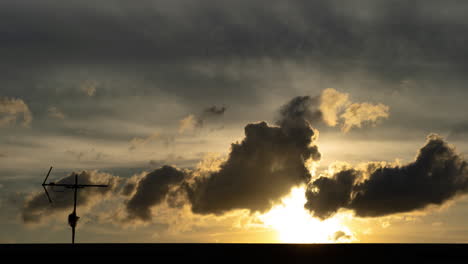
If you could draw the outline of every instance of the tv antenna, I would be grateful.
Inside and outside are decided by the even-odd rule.
[[[47,190],[46,186],[50,186],[54,187],[55,186],[64,187],[70,189],[74,189],[74,204],[73,211],[68,217],[68,222],[72,229],[72,244],[75,244],[75,229],[78,221],[80,217],[78,217],[76,213],[77,199],[77,193],[78,189],[89,187],[108,187],[108,185],[96,185],[82,184],[78,184],[78,174],[74,172],[73,173],[75,177],[75,183],[73,184],[57,184],[53,182],[46,183],[47,180],[50,174],[53,167],[51,166],[42,185],[49,201],[52,205],[52,201]]]

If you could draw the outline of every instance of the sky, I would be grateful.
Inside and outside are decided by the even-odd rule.
[[[413,242],[468,243],[468,167],[465,156],[468,150],[468,78],[465,73],[468,68],[468,4],[463,1],[405,0],[306,1],[254,0],[144,0],[136,2],[117,0],[66,2],[54,0],[3,0],[0,7],[0,243],[64,243],[71,240],[67,217],[72,210],[73,194],[69,189],[49,188],[53,203],[49,204],[41,185],[51,165],[50,181],[68,183],[77,172],[81,183],[110,185],[105,189],[79,189],[77,242],[165,242],[332,243],[359,242],[409,243]]]

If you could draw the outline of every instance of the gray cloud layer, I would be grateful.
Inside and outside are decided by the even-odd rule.
[[[5,22],[1,30],[5,51],[26,51],[25,57],[32,54],[39,58],[42,54],[53,55],[57,60],[73,56],[78,60],[100,59],[113,60],[117,58],[131,60],[136,58],[145,60],[157,58],[177,58],[195,56],[225,57],[230,56],[295,56],[299,57],[309,54],[328,57],[363,58],[375,61],[387,61],[419,59],[464,61],[460,59],[467,53],[462,45],[466,42],[467,20],[462,11],[467,9],[467,5],[458,1],[445,1],[443,5],[438,1],[430,0],[403,1],[361,0],[350,6],[340,1],[308,1],[300,0],[290,1],[287,5],[282,1],[223,1],[205,0],[194,2],[184,0],[170,1],[139,1],[138,6],[122,1],[81,2],[70,5],[51,0],[39,3],[28,1],[13,4],[3,0],[0,10]]]
[[[2,58],[0,69],[4,74],[0,82],[2,96],[19,97],[27,102],[37,121],[35,129],[62,134],[76,133],[77,129],[62,127],[64,122],[45,124],[39,121],[48,114],[46,108],[53,105],[65,113],[69,124],[74,120],[92,121],[112,118],[139,123],[152,122],[160,124],[164,119],[160,111],[150,114],[139,107],[145,104],[137,98],[132,102],[132,96],[157,97],[162,101],[169,101],[189,107],[191,112],[213,102],[224,102],[237,110],[269,99],[265,95],[290,90],[292,72],[305,70],[318,89],[333,87],[345,89],[362,85],[353,75],[355,70],[365,72],[363,80],[377,79],[379,87],[367,88],[375,91],[395,89],[403,79],[431,79],[431,85],[423,84],[425,92],[432,87],[443,86],[463,93],[466,65],[468,20],[464,14],[468,7],[463,1],[412,1],[358,0],[351,4],[333,0],[307,1],[303,0],[283,1],[231,1],[143,0],[136,4],[121,0],[100,2],[85,0],[70,5],[55,0],[27,1],[1,1],[0,52]],[[126,130],[117,128],[110,131],[94,131],[94,135],[107,139],[114,138],[120,140]],[[402,118],[410,118],[414,112],[400,107]],[[408,120],[413,125],[429,122]],[[341,79],[347,85],[335,86]],[[421,108],[410,103],[412,110]],[[115,99],[121,100],[122,104],[116,105]],[[293,69],[287,67],[292,64],[298,66]],[[320,78],[312,77],[315,73],[320,74]],[[416,100],[421,97],[415,96],[410,100]]]
[[[125,79],[112,84],[112,93],[116,94],[147,95],[155,92],[154,84],[132,90],[133,84],[125,82],[132,78],[159,84],[161,90],[192,100],[232,98],[248,101],[257,99],[253,80],[230,78],[221,74],[214,74],[209,78],[194,71],[192,66],[198,62],[220,62],[220,68],[229,69],[230,59],[249,60],[269,58],[276,62],[281,59],[319,64],[321,69],[330,69],[332,73],[347,71],[353,67],[360,67],[387,79],[405,78],[419,72],[421,66],[444,65],[444,72],[463,72],[466,68],[468,20],[463,14],[468,10],[468,4],[460,1],[410,1],[361,0],[352,5],[339,1],[308,1],[304,0],[282,1],[223,1],[205,0],[190,2],[185,0],[165,1],[139,1],[138,5],[122,1],[81,1],[72,5],[53,0],[37,2],[29,1],[1,1],[0,13],[3,22],[0,28],[0,53],[3,57],[0,68],[9,78],[4,80],[6,96],[27,96],[26,100],[30,101],[44,95],[44,89],[57,86],[96,87],[86,74]],[[68,76],[67,82],[50,80],[64,64],[78,67],[76,76]],[[108,93],[110,89],[102,81],[102,88],[86,89],[88,95],[98,91],[94,97]],[[79,89],[68,96],[82,95],[83,91]],[[43,88],[32,84],[48,81]],[[55,99],[41,98],[42,102]]]
[[[341,208],[353,210],[358,216],[367,217],[373,217],[422,209],[430,205],[440,205],[460,195],[468,193],[468,163],[455,150],[439,136],[433,134],[429,136],[426,145],[421,148],[414,162],[401,166],[384,166],[376,164],[370,164],[367,172],[354,169],[347,169],[337,172],[329,178],[325,177],[318,178],[309,185],[306,195],[308,200],[305,206],[317,217],[326,218],[334,214]]]

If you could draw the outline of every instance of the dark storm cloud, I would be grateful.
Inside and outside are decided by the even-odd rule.
[[[376,164],[370,164],[367,172],[351,169],[346,169],[335,174],[331,178],[321,177],[310,184],[306,193],[307,199],[306,208],[313,212],[316,217],[327,218],[341,208],[353,210],[357,216],[366,217],[374,217],[422,209],[430,205],[441,205],[449,200],[461,195],[468,193],[468,164],[455,150],[439,136],[433,134],[428,137],[426,145],[420,149],[415,161],[403,166],[384,166]]]
[[[30,198],[25,201],[22,210],[22,218],[25,223],[37,223],[44,217],[50,216],[55,212],[61,212],[69,210],[73,207],[73,190],[60,187],[46,187],[53,202],[54,203],[50,204],[44,192],[40,192],[31,196]],[[83,171],[78,175],[79,184],[107,184],[110,186],[106,188],[88,188],[80,189],[77,193],[77,206],[82,206],[91,205],[104,198],[108,194],[112,193],[118,186],[120,179],[109,174],[92,171]],[[72,174],[55,182],[57,184],[73,184],[75,180],[74,174]]]
[[[125,205],[130,219],[140,219],[146,221],[151,220],[151,207],[155,206],[164,201],[172,186],[180,184],[186,177],[186,173],[170,166],[164,166],[148,174],[138,181],[138,184],[136,188],[136,192]],[[132,189],[128,185],[124,189]]]
[[[358,172],[351,170],[346,171],[342,171],[336,174],[331,178],[321,177],[313,182],[309,187],[306,193],[307,201],[305,207],[313,212],[315,216],[322,218],[327,218],[333,214],[339,209],[348,205],[355,180]]]
[[[320,159],[320,154],[313,142],[315,133],[306,119],[306,111],[302,110],[304,100],[294,99],[282,108],[281,117],[278,121],[279,127],[273,127],[264,122],[249,124],[245,127],[245,137],[241,142],[232,144],[228,160],[221,165],[220,170],[205,177],[194,177],[193,182],[184,186],[186,190],[188,199],[191,203],[193,212],[201,214],[221,214],[227,211],[237,209],[248,209],[252,211],[266,211],[283,196],[289,193],[291,187],[306,183],[310,180],[310,174],[304,163],[309,159],[316,160]]]

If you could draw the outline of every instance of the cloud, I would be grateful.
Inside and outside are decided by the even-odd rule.
[[[125,196],[129,196],[133,194],[136,189],[137,183],[133,182],[128,182],[124,187],[122,190],[121,195]]]
[[[56,107],[49,107],[48,109],[48,113],[50,117],[56,118],[59,119],[63,119],[61,120],[65,119],[65,116],[63,112]]]
[[[454,148],[447,143],[438,135],[432,134],[427,137],[427,143],[420,149],[415,161],[402,166],[377,163],[369,163],[366,170],[351,168],[346,168],[328,177],[322,176],[309,184],[306,194],[308,202],[304,206],[315,215],[323,219],[329,217],[342,208],[354,211],[357,216],[366,217],[375,217],[423,209],[430,205],[441,205],[448,201],[468,192],[468,165],[461,155],[456,152]]]
[[[348,205],[354,182],[357,176],[357,172],[353,170],[346,170],[334,174],[332,178],[321,177],[313,181],[313,182],[309,187],[306,193],[307,201],[305,207],[311,211],[313,211],[314,216],[324,219],[330,217],[339,209]]]
[[[151,172],[137,175],[129,179],[125,179],[103,173],[93,172],[84,172],[80,174],[80,183],[94,183],[106,180],[114,182],[111,188],[101,190],[85,189],[79,191],[79,205],[89,208],[105,198],[105,194],[114,195],[126,200],[124,208],[126,222],[133,221],[149,222],[152,218],[152,208],[164,202],[171,208],[181,208],[188,204],[194,214],[219,214],[238,209],[246,209],[252,211],[266,211],[284,196],[288,194],[291,188],[309,182],[311,177],[307,162],[318,161],[321,157],[315,142],[318,136],[317,131],[312,128],[309,122],[318,118],[315,113],[310,112],[308,105],[316,102],[310,97],[297,97],[282,107],[275,127],[264,122],[249,124],[245,127],[245,138],[240,142],[233,143],[228,158],[211,155],[201,162],[194,171],[182,170],[166,165]],[[56,193],[51,191],[55,206],[50,207],[45,196],[41,193],[32,195],[25,204],[23,210],[23,221],[29,223],[38,222],[46,215],[67,210],[71,205],[72,201],[67,193]],[[133,140],[136,145],[142,144],[159,136],[155,134],[147,138]],[[225,108],[211,108],[208,112],[214,115],[223,115]],[[71,175],[59,181],[59,183],[73,181]]]
[[[151,220],[151,207],[159,204],[164,201],[172,186],[179,184],[187,177],[185,172],[170,166],[164,166],[146,175],[140,180],[138,182],[135,193],[129,200],[126,205],[127,212],[130,219],[139,219],[145,221]]]
[[[320,99],[320,104],[319,108],[322,113],[323,121],[328,125],[333,127],[339,124],[343,132],[346,133],[350,131],[354,127],[361,127],[363,123],[375,124],[378,120],[389,117],[389,107],[383,104],[359,103],[352,103],[349,99],[349,94],[339,92],[332,88],[328,88],[323,90]]]
[[[94,96],[96,94],[96,90],[98,85],[98,82],[96,81],[91,81],[90,80],[83,82],[80,86],[80,90],[86,95],[90,97]]]
[[[22,219],[24,223],[39,223],[43,218],[50,217],[57,213],[68,211],[73,207],[73,190],[60,187],[54,187],[48,186],[47,188],[53,203],[50,204],[44,192],[39,192],[31,195],[25,202],[22,209]],[[81,212],[85,211],[99,202],[107,198],[115,192],[121,184],[122,180],[118,177],[105,173],[94,171],[84,171],[79,174],[78,178],[79,184],[108,184],[110,187],[104,188],[91,187],[80,189],[77,193],[77,206],[79,206]],[[70,175],[55,182],[57,184],[74,184],[74,175],[70,173]]]
[[[359,56],[360,65],[362,61],[369,69],[378,70],[374,62],[384,65],[417,61],[430,62],[449,62],[466,65],[457,55],[465,50],[463,43],[467,42],[467,37],[460,33],[465,31],[467,19],[462,15],[467,5],[456,1],[443,4],[433,0],[407,2],[400,0],[390,3],[386,1],[360,1],[359,10],[337,1],[320,1],[292,0],[286,7],[282,1],[218,1],[204,1],[198,4],[177,0],[169,4],[164,1],[142,1],[137,8],[129,8],[128,2],[113,3],[114,8],[108,8],[110,1],[105,1],[91,10],[87,7],[91,1],[87,0],[74,7],[76,11],[63,17],[59,26],[51,17],[58,9],[66,7],[64,3],[34,4],[1,4],[0,13],[11,30],[8,36],[9,44],[4,46],[6,50],[15,48],[23,51],[23,60],[34,53],[52,57],[50,61],[70,60],[100,62],[104,61],[115,62],[116,58],[120,61],[157,61],[164,57],[178,60],[203,54],[203,58],[253,57],[257,58],[314,57],[318,60],[339,61],[343,64]],[[54,36],[54,38],[45,38],[31,34],[41,29],[44,36]],[[134,22],[125,26],[121,23],[128,18]],[[33,16],[23,10],[38,10]],[[22,24],[15,24],[16,19],[29,22]],[[199,32],[207,32],[203,37],[198,36]],[[414,34],[414,29],[419,29],[421,34]],[[394,24],[395,18],[402,23]],[[74,21],[83,21],[80,25]]]
[[[309,105],[316,102],[310,97],[296,97],[280,109],[280,116],[276,122],[277,126],[271,126],[264,122],[249,124],[245,127],[245,138],[240,142],[233,143],[227,159],[216,156],[210,156],[198,164],[197,168],[192,171],[183,171],[171,166],[165,166],[150,173],[138,181],[138,188],[132,183],[125,187],[125,194],[133,193],[127,204],[126,209],[129,219],[136,219],[146,221],[151,220],[151,208],[166,201],[169,206],[180,208],[185,204],[189,204],[193,213],[200,214],[213,214],[220,215],[236,209],[246,209],[252,211],[265,211],[269,209],[284,196],[288,194],[292,187],[301,185],[309,182],[311,177],[307,163],[320,160],[320,154],[314,142],[317,138],[317,131],[310,126],[309,120],[314,120],[318,118],[315,113],[310,112]],[[220,115],[222,111],[215,113]]]
[[[158,132],[156,132],[146,137],[135,137],[131,139],[130,143],[129,150],[134,150],[138,148],[143,147],[155,141],[161,141],[166,147],[170,145],[170,144],[174,142],[174,136],[165,135]]]
[[[204,112],[207,115],[213,115],[217,116],[225,114],[223,113],[228,109],[224,106],[220,107],[215,106],[211,106],[211,107],[205,109]]]
[[[202,126],[203,121],[194,115],[192,114],[191,114],[179,121],[179,130],[178,130],[180,134],[187,132],[193,131],[193,130]]]
[[[205,109],[201,113],[197,115],[191,114],[179,121],[179,134],[185,133],[186,132],[190,132],[198,128],[199,128],[203,127],[205,122],[208,120],[212,120],[216,118],[218,118],[224,115],[224,114],[227,109],[227,107],[223,106],[217,107],[219,106],[212,106]]]
[[[317,107],[319,101],[318,97],[303,96],[299,96],[294,98],[287,104],[281,107],[280,111],[280,117],[276,124],[282,126],[286,126],[294,124],[303,124],[304,120],[310,123],[313,123],[322,119],[322,113]]]
[[[348,241],[352,239],[352,236],[346,234],[346,233],[342,231],[338,231],[333,235],[333,239],[335,242],[342,241]]]
[[[219,170],[208,174],[202,177],[195,177],[184,185],[186,192],[194,213],[203,214],[222,214],[228,211],[238,209],[247,209],[251,211],[266,211],[282,197],[288,194],[291,188],[308,182],[311,176],[305,164],[308,161],[321,159],[317,148],[313,143],[317,136],[307,120],[313,117],[306,106],[311,99],[306,97],[299,97],[294,99],[280,109],[281,118],[277,121],[278,126],[270,126],[265,122],[249,124],[245,127],[245,138],[240,142],[231,144],[231,151],[226,161],[221,164]]]
[[[292,187],[309,183],[311,179],[310,168],[311,163],[319,161],[321,156],[315,143],[318,137],[318,131],[312,128],[311,124],[319,122],[323,119],[322,111],[319,109],[323,98],[339,98],[335,100],[328,100],[327,107],[332,112],[345,96],[333,90],[329,90],[329,96],[297,96],[279,108],[277,120],[274,125],[263,122],[247,124],[244,129],[245,137],[242,141],[232,143],[230,152],[226,158],[212,157],[205,159],[193,170],[182,170],[175,167],[166,165],[147,173],[140,174],[128,179],[112,176],[114,180],[123,184],[116,194],[125,201],[123,210],[125,213],[124,222],[140,221],[145,222],[151,221],[153,215],[152,208],[162,204],[175,208],[181,208],[188,204],[194,214],[211,214],[220,215],[230,211],[240,209],[252,212],[264,212],[268,210],[283,197],[289,193]],[[340,208],[346,205],[347,195],[354,186],[355,178],[348,179],[338,175],[336,183],[325,178],[315,181],[315,188],[322,190],[333,189],[332,196],[338,189],[343,195],[334,199],[332,207]],[[39,196],[31,199],[27,204],[23,219],[32,222],[47,210],[36,205]],[[155,133],[145,137],[134,137],[130,143],[131,150],[162,138],[161,133]],[[210,116],[216,117],[224,114],[227,108],[214,106],[205,109],[201,115],[205,117]],[[324,216],[329,212],[327,207],[322,205],[316,208],[317,213]],[[67,151],[82,160],[86,153]],[[318,203],[326,202],[331,203],[330,199],[317,199]],[[197,119],[193,116],[186,121],[191,124]],[[155,161],[150,165],[158,165],[160,162]],[[64,204],[61,208],[65,208],[70,204]],[[90,195],[90,200],[95,199]],[[83,198],[85,205],[87,200]]]
[[[0,97],[0,127],[9,125],[16,122],[21,114],[23,119],[22,124],[25,127],[29,127],[32,120],[32,115],[26,103],[21,99],[16,98]]]
[[[303,96],[294,98],[291,104],[295,104],[296,108],[286,109],[281,109],[280,111],[282,115],[287,115],[291,118],[295,118],[297,114],[312,124],[320,122],[323,122],[327,125],[333,127],[339,125],[344,133],[349,132],[352,127],[361,127],[363,123],[375,124],[378,120],[389,117],[389,107],[383,104],[359,103],[352,103],[349,99],[349,94],[340,92],[332,88],[327,88],[322,91],[320,95],[315,97]]]
[[[343,120],[342,131],[347,132],[353,127],[361,127],[362,123],[366,122],[374,124],[378,119],[385,118],[389,117],[389,107],[383,104],[374,105],[367,103],[354,103],[347,107],[344,113],[340,116]]]
[[[320,98],[320,104],[319,108],[322,113],[323,117],[323,121],[328,125],[333,127],[337,125],[337,116],[339,111],[345,106],[349,104],[349,94],[341,93],[336,90],[332,88],[328,88],[323,90]]]

